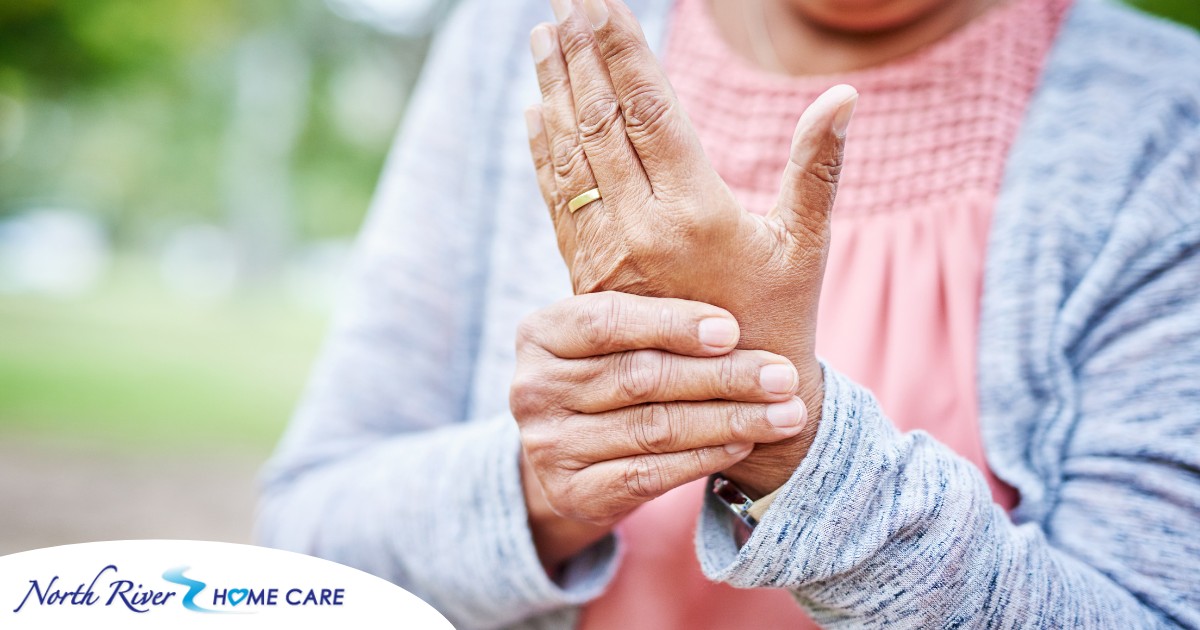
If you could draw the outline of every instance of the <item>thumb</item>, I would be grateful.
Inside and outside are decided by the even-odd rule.
[[[842,167],[846,132],[858,98],[858,93],[852,86],[841,84],[831,88],[816,99],[801,116],[795,131],[778,201],[771,217],[781,221],[790,234],[807,238],[824,233],[830,216]]]

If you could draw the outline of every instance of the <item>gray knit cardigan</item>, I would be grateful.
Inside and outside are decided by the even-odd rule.
[[[1200,628],[1200,40],[1187,31],[1115,6],[1080,0],[1063,25],[1008,162],[990,233],[978,352],[980,416],[989,465],[1021,494],[1012,516],[993,504],[980,471],[927,434],[896,431],[870,393],[828,365],[823,420],[814,446],[744,548],[735,547],[725,513],[710,502],[697,525],[696,550],[706,575],[739,587],[785,587],[827,627]],[[619,542],[610,537],[576,557],[558,583],[546,578],[531,542],[518,471],[519,436],[506,404],[516,324],[522,316],[569,294],[570,287],[530,165],[520,110],[538,97],[526,43],[531,26],[550,17],[545,0],[466,1],[439,38],[360,238],[345,300],[290,430],[265,473],[258,532],[262,543],[328,558],[388,578],[436,606],[460,628],[571,627],[579,605],[600,594],[619,564]],[[660,48],[670,11],[668,0],[633,1],[653,44]]]

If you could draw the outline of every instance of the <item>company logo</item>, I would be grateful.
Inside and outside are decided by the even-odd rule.
[[[395,584],[353,568],[298,553],[239,544],[174,540],[90,542],[0,556],[0,627],[4,630],[57,630],[61,628],[140,630],[209,630],[252,630],[260,628],[325,627],[370,630],[395,627],[396,622],[412,630],[452,630],[451,624],[433,608]]]
[[[48,580],[30,578],[28,590],[12,613],[19,613],[28,606],[98,606],[123,608],[134,613],[146,613],[159,607],[180,606],[195,613],[222,614],[254,612],[255,608],[279,606],[343,606],[346,598],[345,588],[278,587],[272,586],[209,587],[208,583],[183,575],[191,567],[183,566],[170,569],[161,573],[161,580],[168,584],[156,588],[154,580],[128,579],[122,575],[116,563],[102,567],[89,581],[71,582],[56,574]]]

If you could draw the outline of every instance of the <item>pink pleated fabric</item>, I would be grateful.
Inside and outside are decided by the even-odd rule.
[[[667,70],[713,164],[748,210],[765,214],[774,204],[796,121],[803,109],[828,87],[843,82],[856,86],[862,94],[851,127],[833,225],[834,233],[819,312],[818,352],[825,360],[874,392],[889,416],[902,431],[924,430],[974,464],[986,475],[996,503],[1011,510],[1017,494],[988,470],[979,428],[975,381],[977,329],[987,235],[1006,159],[1069,0],[1010,0],[939,42],[896,62],[839,76],[791,77],[764,72],[738,56],[723,40],[704,0],[677,0],[664,59]],[[618,527],[623,549],[622,566],[607,593],[584,608],[580,626],[588,630],[637,629],[814,628],[789,594],[781,590],[738,590],[708,581],[700,571],[693,547],[694,528],[704,490],[704,481],[681,487],[639,509]]]

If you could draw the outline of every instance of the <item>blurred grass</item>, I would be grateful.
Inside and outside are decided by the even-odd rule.
[[[324,318],[290,305],[280,296],[208,307],[165,300],[143,264],[124,262],[112,287],[94,297],[75,302],[0,296],[0,432],[51,435],[106,444],[119,449],[153,447],[184,451],[221,449],[268,452],[285,425],[303,385],[324,326]]]

